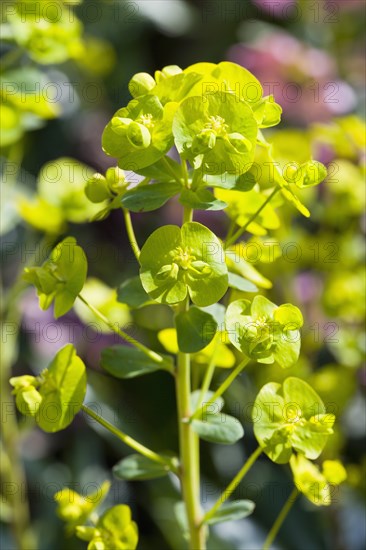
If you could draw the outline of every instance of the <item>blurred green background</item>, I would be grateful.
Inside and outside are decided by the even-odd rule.
[[[290,373],[268,364],[249,368],[229,391],[227,409],[243,421],[247,437],[232,447],[202,444],[203,498],[207,507],[255,447],[250,420],[250,407],[261,384],[290,375],[304,377],[318,392],[338,419],[336,435],[326,448],[324,458],[341,457],[347,469],[348,480],[336,493],[331,507],[320,509],[299,498],[277,539],[276,547],[288,550],[362,550],[365,546],[365,408],[366,376],[362,366],[365,350],[363,327],[365,298],[364,239],[365,224],[364,151],[364,48],[365,4],[363,0],[201,0],[175,0],[91,1],[77,2],[2,2],[1,88],[2,102],[2,274],[5,291],[10,288],[41,236],[19,215],[19,200],[35,193],[37,176],[43,165],[60,157],[72,157],[101,173],[114,162],[101,151],[101,134],[112,114],[129,100],[127,84],[135,72],[153,72],[173,63],[183,67],[199,61],[235,61],[253,72],[284,109],[282,126],[270,137],[283,158],[298,158],[306,150],[329,166],[330,178],[307,194],[305,201],[313,216],[306,221],[288,206],[280,210],[282,226],[261,241],[274,242],[281,256],[251,261],[274,285],[262,291],[276,303],[291,302],[301,307],[305,320],[301,361]],[[2,341],[4,361],[17,374],[40,372],[58,349],[71,340],[90,368],[88,402],[96,404],[99,412],[153,449],[177,449],[174,388],[163,372],[128,381],[117,381],[99,371],[98,362],[101,347],[116,342],[113,337],[85,327],[74,312],[55,322],[49,312],[40,312],[33,288],[22,293],[15,322],[21,326],[16,340],[13,325],[6,325]],[[17,548],[9,527],[16,512],[9,503],[11,494],[16,491],[24,503],[28,497],[38,550],[84,549],[82,541],[65,538],[62,522],[56,516],[53,494],[66,485],[86,495],[105,479],[112,479],[110,468],[130,451],[81,415],[68,429],[55,435],[45,434],[21,417],[16,445],[25,466],[27,485],[2,483],[2,549]],[[255,514],[246,520],[217,525],[209,548],[258,550],[293,484],[288,468],[275,465],[265,458],[259,460],[236,493],[242,498],[251,498],[257,502]],[[128,503],[140,528],[140,549],[183,548],[173,514],[173,504],[178,498],[178,488],[172,478],[139,483],[114,480],[108,503]],[[88,254],[89,274],[115,287],[138,269],[130,250],[120,213],[115,211],[106,221],[69,225],[67,234],[75,235]],[[173,325],[169,313],[164,308],[139,310],[130,321],[132,331],[150,343],[158,346],[157,331]],[[180,206],[172,202],[158,212],[133,216],[140,244],[159,224],[176,222]],[[229,223],[222,213],[201,213],[196,217],[221,235]],[[7,451],[2,448],[2,469],[7,470]],[[7,421],[8,407],[4,400],[2,424]],[[225,375],[218,373],[216,383]]]

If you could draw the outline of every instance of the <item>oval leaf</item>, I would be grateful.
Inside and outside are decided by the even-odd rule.
[[[128,480],[144,480],[158,478],[166,476],[170,470],[169,466],[155,462],[141,455],[134,454],[123,459],[113,467],[113,473],[118,478]]]
[[[243,427],[237,419],[231,416],[222,413],[216,414],[207,413],[203,415],[203,420],[192,420],[192,429],[203,439],[210,442],[224,444],[232,444],[234,443],[243,437],[244,433]]]
[[[158,370],[166,370],[166,363],[163,365],[153,361],[145,354],[141,351],[137,349],[123,345],[118,345],[106,348],[102,352],[101,361],[101,365],[108,373],[117,378],[126,379],[132,378],[157,371]],[[171,360],[168,356],[164,356],[166,360]]]
[[[214,317],[198,308],[193,306],[188,311],[177,314],[175,318],[179,350],[185,353],[195,353],[206,347],[212,340],[215,335],[217,328],[217,323]]]
[[[205,523],[211,525],[224,522],[237,520],[242,519],[252,514],[254,510],[255,506],[254,502],[250,500],[238,500],[238,501],[226,503],[221,506],[212,517],[209,518]]]

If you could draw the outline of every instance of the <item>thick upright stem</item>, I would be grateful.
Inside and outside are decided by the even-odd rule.
[[[185,504],[190,536],[190,550],[205,550],[206,546],[206,527],[202,525],[202,512],[200,502],[200,474],[199,451],[199,440],[197,435],[193,431],[189,420],[191,412],[190,400],[191,388],[190,355],[185,353],[179,352],[178,357],[176,377],[176,388],[179,431],[180,457],[181,470],[180,474],[183,497]],[[184,309],[188,307],[188,299],[184,305]]]

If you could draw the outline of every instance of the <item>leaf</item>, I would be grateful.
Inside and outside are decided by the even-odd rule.
[[[113,467],[113,473],[118,478],[128,480],[143,480],[159,478],[168,475],[170,469],[168,465],[164,465],[151,460],[142,455],[134,454],[123,459]]]
[[[237,419],[231,416],[221,413],[218,414],[204,413],[202,420],[193,420],[191,424],[193,429],[200,437],[200,438],[210,442],[224,444],[232,444],[234,443],[243,437],[244,433],[243,427]]]
[[[68,344],[60,349],[49,366],[47,371],[43,374],[44,380],[39,389],[42,399],[36,415],[36,420],[41,429],[47,432],[57,432],[67,427],[72,421],[74,417],[81,408],[86,392],[86,371],[85,366],[81,359],[76,355],[76,351],[72,344]]]
[[[224,399],[220,396],[215,399],[215,401],[206,406],[205,406],[210,400],[213,397],[214,393],[213,391],[207,391],[204,395],[201,405],[201,411],[203,416],[208,413],[212,414],[216,414],[220,412],[224,405]],[[196,390],[191,393],[190,402],[192,413],[193,414],[196,410],[198,408],[199,400],[201,396],[201,390]]]
[[[140,277],[138,276],[128,279],[121,284],[117,291],[117,297],[118,301],[127,305],[132,308],[139,308],[153,302],[142,286]]]
[[[188,311],[178,313],[175,317],[179,350],[185,353],[194,353],[199,351],[208,345],[212,340],[215,335],[217,328],[217,323],[212,315],[193,306]]]
[[[240,275],[254,283],[257,287],[268,289],[273,287],[271,281],[266,278],[249,262],[245,260],[246,254],[245,245],[241,242],[225,250],[226,260],[229,270]]]
[[[250,500],[238,500],[236,501],[222,504],[215,514],[208,519],[205,523],[212,525],[228,521],[233,521],[241,519],[247,517],[253,513],[255,507],[255,503]]]
[[[171,198],[181,190],[181,186],[177,182],[173,182],[162,182],[139,186],[126,192],[121,201],[124,207],[133,212],[147,212],[155,210],[162,206]]]
[[[215,197],[209,190],[205,189],[199,189],[196,191],[189,189],[183,189],[180,195],[179,201],[182,205],[198,210],[213,211],[217,211],[225,209],[227,205],[224,201],[221,201],[215,198]]]
[[[126,379],[137,377],[154,372],[158,370],[166,370],[166,366],[151,360],[147,355],[138,349],[122,345],[117,345],[110,347],[104,348],[101,355],[101,365],[108,373],[117,378]],[[166,360],[172,360],[168,356],[164,356]]]
[[[249,293],[258,291],[258,289],[256,285],[250,281],[236,274],[229,271],[228,275],[229,287],[245,292],[249,292]]]
[[[186,510],[185,502],[183,501],[179,501],[175,503],[174,508],[174,513],[180,530],[184,539],[189,540],[189,525]]]

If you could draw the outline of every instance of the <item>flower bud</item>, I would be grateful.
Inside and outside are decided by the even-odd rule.
[[[9,382],[15,389],[14,388],[14,393],[19,389],[31,386],[36,386],[38,383],[37,378],[33,376],[29,375],[25,375],[21,376],[15,377],[10,378]]]
[[[111,193],[108,187],[108,183],[105,177],[101,174],[95,173],[86,183],[85,193],[89,200],[94,203],[100,203],[110,198],[111,198]]]
[[[129,126],[132,122],[132,119],[128,118],[118,117],[113,117],[111,121],[112,130],[118,135],[125,135]]]
[[[175,65],[168,65],[170,66],[166,66],[160,71],[156,71],[155,74],[155,78],[157,83],[166,78],[168,78],[181,73],[183,72],[181,68],[179,66]]]
[[[136,98],[143,95],[148,94],[150,90],[151,90],[155,87],[156,83],[154,79],[150,74],[143,72],[134,75],[130,81],[128,85],[129,90],[132,96],[132,97]]]
[[[111,167],[106,172],[106,179],[109,190],[113,193],[118,195],[122,193],[126,188],[128,184],[125,179],[125,174],[123,170],[118,167]]]
[[[127,137],[131,144],[135,147],[140,149],[144,149],[150,146],[151,140],[151,135],[148,129],[143,125],[136,122],[132,122],[128,127],[127,132]]]
[[[42,400],[42,397],[35,387],[31,386],[26,387],[22,388],[16,393],[16,405],[19,411],[20,412],[25,415],[34,417],[38,411],[40,405]]]
[[[86,526],[77,526],[76,529],[76,536],[80,539],[84,541],[90,541],[95,537],[100,536],[99,530],[94,527]]]

